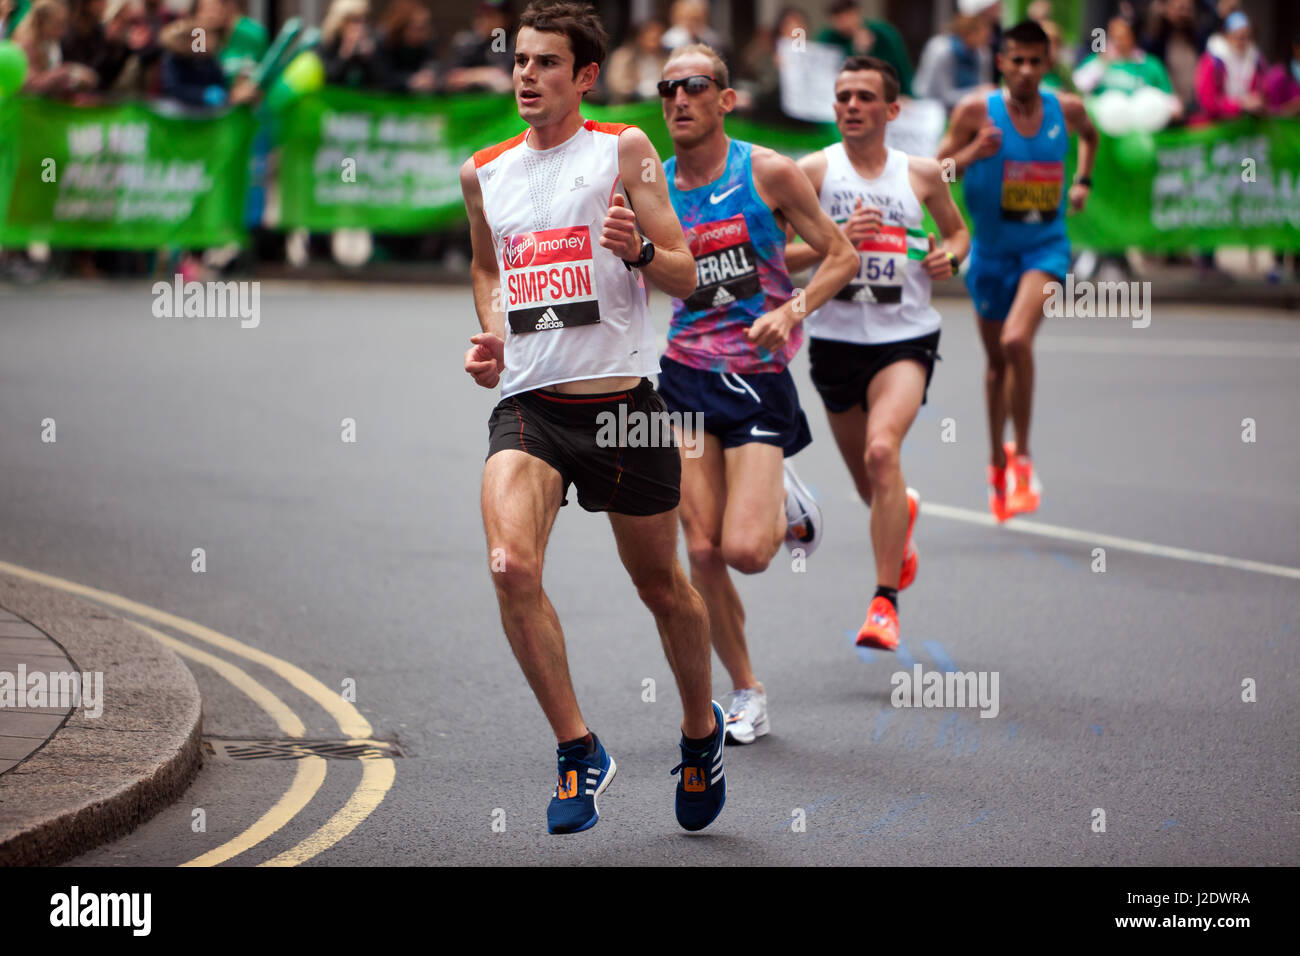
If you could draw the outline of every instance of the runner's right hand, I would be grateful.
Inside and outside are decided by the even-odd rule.
[[[882,214],[879,208],[864,205],[861,197],[859,197],[851,215],[842,228],[847,238],[856,248],[859,242],[878,233],[882,224]]]
[[[498,385],[501,372],[504,368],[504,341],[492,333],[483,332],[471,337],[472,348],[467,351],[465,358],[465,369],[474,379],[477,384],[486,388],[494,388]]]
[[[1001,147],[1002,131],[994,122],[990,116],[975,137],[974,143],[976,159],[986,159],[996,154]]]

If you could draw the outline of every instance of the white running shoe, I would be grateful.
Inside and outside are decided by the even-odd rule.
[[[792,551],[796,548],[803,549],[805,558],[811,556],[820,543],[822,535],[822,512],[811,492],[801,482],[788,459],[784,464],[784,485],[786,493],[785,508],[788,528],[784,544]]]
[[[769,731],[765,691],[754,688],[748,688],[733,692],[733,697],[730,709],[726,717],[727,739],[734,743],[745,744],[754,742],[757,737],[766,735]]]

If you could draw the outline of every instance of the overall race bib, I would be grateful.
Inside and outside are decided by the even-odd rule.
[[[1001,219],[1024,222],[1048,222],[1056,219],[1061,200],[1064,177],[1064,163],[1059,161],[1018,161],[1006,160],[1003,164],[1001,202]]]
[[[907,231],[903,226],[882,225],[878,236],[868,238],[858,242],[859,268],[858,275],[835,295],[835,300],[871,304],[896,304],[901,302],[903,282],[908,258]]]
[[[758,260],[743,213],[729,219],[697,225],[686,230],[686,238],[697,267],[697,289],[684,301],[688,310],[697,311],[726,306],[759,294],[762,288],[757,267]]]
[[[575,226],[509,235],[503,243],[504,289],[508,323],[513,334],[521,334],[599,323],[599,305],[595,281],[592,241],[589,226]]]

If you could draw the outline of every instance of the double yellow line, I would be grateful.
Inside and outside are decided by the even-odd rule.
[[[107,591],[99,590],[37,571],[0,561],[0,571],[109,606],[201,640],[231,654],[264,666],[321,706],[334,720],[349,744],[374,743],[370,724],[351,703],[296,665],[194,622]],[[300,843],[259,865],[266,866],[295,866],[320,854],[347,836],[379,806],[395,780],[395,764],[392,758],[362,759],[362,779],[346,803],[321,827]],[[185,866],[215,866],[248,851],[288,824],[313,798],[325,781],[327,759],[311,754],[299,760],[294,780],[288,790],[262,817],[235,838],[181,865]],[[181,655],[211,668],[263,709],[287,737],[302,738],[306,732],[304,722],[279,697],[244,670],[222,658],[178,640],[150,626],[133,621],[131,623]]]

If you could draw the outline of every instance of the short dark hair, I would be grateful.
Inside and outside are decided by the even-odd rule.
[[[891,64],[884,60],[876,57],[861,55],[853,55],[846,59],[838,72],[876,71],[881,74],[886,102],[894,102],[900,93],[901,87],[897,72]]]
[[[1003,33],[1001,46],[1004,50],[1008,42],[1014,42],[1020,45],[1042,45],[1046,49],[1050,49],[1050,42],[1047,34],[1038,22],[1031,20],[1024,20],[1007,30]]]
[[[608,38],[602,22],[594,9],[587,4],[574,2],[551,2],[547,0],[535,0],[525,10],[519,19],[518,28],[528,27],[540,32],[561,33],[568,38],[574,57],[574,78],[580,69],[591,63],[601,66],[605,58]]]
[[[827,7],[827,15],[832,17],[851,10],[856,10],[858,6],[856,0],[831,0]]]

